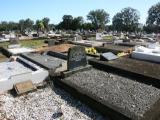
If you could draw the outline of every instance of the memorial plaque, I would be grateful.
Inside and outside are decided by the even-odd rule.
[[[103,53],[100,57],[101,60],[109,60],[107,61],[113,60],[119,58],[111,52],[106,52],[108,53]]]
[[[78,67],[86,66],[87,65],[87,61],[86,57],[85,48],[80,46],[76,46],[71,48],[70,47],[68,54],[67,69],[70,70],[74,69]]]
[[[26,81],[24,82],[18,83],[14,85],[14,87],[18,95],[25,93],[29,91],[31,91],[35,89],[33,84],[32,81]]]

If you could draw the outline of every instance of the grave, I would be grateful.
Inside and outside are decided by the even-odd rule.
[[[153,62],[157,62],[160,63],[160,45],[156,43],[151,43],[153,44],[149,44],[148,47],[138,46],[136,46],[134,51],[132,52],[131,57],[137,59],[149,61]]]
[[[4,92],[8,90],[11,90],[15,84],[26,81],[31,80],[33,84],[38,84],[44,81],[48,76],[48,71],[47,71],[33,63],[21,57],[19,57],[15,60],[17,61],[5,62],[0,63],[0,75],[1,73],[0,80],[0,93]]]
[[[60,53],[58,53],[49,51],[43,54],[33,53],[27,53],[21,54],[21,58],[22,57],[40,66],[41,67],[46,68],[44,69],[49,70],[50,73],[54,73],[57,69],[63,67],[63,71],[64,70],[68,69],[66,67],[67,65],[66,56]]]
[[[160,108],[159,110],[160,100],[160,89],[157,88],[153,86],[137,82],[136,79],[132,79],[116,74],[95,69],[91,69],[89,70],[81,71],[64,78],[56,79],[55,82],[58,85],[63,88],[75,97],[91,106],[91,107],[107,116],[113,120],[156,120],[160,114]]]
[[[50,51],[62,53],[68,52],[68,49],[76,45],[70,44],[58,44],[60,45],[55,45],[48,47],[40,48],[36,49],[36,51],[41,52]]]
[[[13,47],[15,48],[9,48],[6,50],[10,53],[8,54],[14,55],[18,55],[22,53],[24,53],[35,52],[35,49],[24,47],[15,47],[17,48]],[[14,46],[15,46],[15,45],[14,44]],[[17,46],[17,45],[16,44],[16,46]]]

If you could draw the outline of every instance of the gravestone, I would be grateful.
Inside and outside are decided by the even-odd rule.
[[[102,37],[102,33],[96,33],[96,40],[102,40],[103,38]]]
[[[15,44],[19,44],[18,38],[10,38],[10,44],[15,45]]]
[[[86,57],[85,48],[80,46],[73,46],[75,47],[70,48],[68,52],[68,57],[67,66],[67,70],[71,70],[76,68],[79,67],[83,67],[87,65],[87,61]]]
[[[56,43],[56,41],[54,40],[48,40],[48,45],[49,47],[55,45]]]
[[[102,53],[104,54],[100,55],[100,60],[107,60],[108,61],[113,60],[118,58],[116,55],[111,52],[106,52],[108,53]]]

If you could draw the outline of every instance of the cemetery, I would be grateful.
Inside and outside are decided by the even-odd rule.
[[[19,101],[19,97],[11,97],[12,91],[13,90],[19,95],[23,97],[27,94],[30,100],[36,99],[38,101],[42,102],[45,100],[45,105],[41,105],[47,109],[51,109],[56,112],[62,117],[65,110],[51,102],[49,105],[48,100],[52,101],[57,96],[55,91],[61,89],[66,91],[65,96],[73,96],[73,99],[79,100],[90,106],[90,108],[99,112],[101,114],[96,114],[91,109],[91,113],[96,116],[104,116],[108,119],[115,120],[119,119],[123,120],[127,120],[131,119],[136,120],[156,120],[159,115],[160,86],[159,43],[144,42],[146,45],[139,44],[137,41],[136,45],[131,42],[123,42],[120,38],[111,42],[102,42],[104,39],[90,40],[79,40],[86,44],[80,44],[73,39],[69,38],[62,43],[61,43],[55,39],[47,39],[47,45],[44,39],[41,41],[41,45],[36,47],[29,47],[18,44],[9,43],[6,47],[1,47],[0,62],[0,93],[1,91],[0,100],[7,102],[3,106],[8,106],[7,101],[2,98],[7,97],[13,101],[17,99],[18,101],[14,108],[17,112],[21,112],[20,105],[23,109],[24,106],[21,100]],[[45,113],[41,114],[37,113],[34,105],[28,103],[27,105],[28,109],[32,109],[38,118],[45,117]],[[45,110],[46,114],[51,115],[49,111]],[[48,94],[52,98],[44,98]],[[5,112],[6,116],[11,114],[9,112]],[[54,110],[49,106],[53,106],[57,110]],[[14,115],[18,117],[16,113],[12,111]],[[44,100],[39,100],[38,96],[43,99]],[[5,107],[4,111],[9,111]],[[43,93],[43,97],[39,95]],[[54,96],[50,93],[53,92]],[[30,45],[28,41],[27,45]],[[21,113],[23,119],[23,114]],[[36,44],[36,40],[34,40]]]

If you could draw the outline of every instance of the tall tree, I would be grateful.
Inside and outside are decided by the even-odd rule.
[[[122,11],[118,13],[113,17],[112,22],[114,29],[118,31],[128,31],[132,32],[136,30],[137,30],[139,22],[140,16],[138,10],[134,9],[130,7],[128,7],[123,9],[122,10]]]
[[[83,28],[82,27],[83,21],[83,17],[79,16],[79,17],[74,18],[72,22],[72,27],[71,25],[73,31],[74,30],[75,30]]]
[[[28,18],[29,19],[27,19],[24,21],[25,29],[27,32],[30,32],[33,28],[34,21]]]
[[[20,25],[18,25],[19,27],[20,32],[23,33],[25,32],[25,20],[21,19],[21,21],[20,19],[18,24]]]
[[[42,20],[37,20],[36,23],[35,27],[38,33],[40,30],[41,32],[45,32],[44,31],[45,28]]]
[[[49,25],[50,19],[46,17],[42,19],[44,27],[46,31],[49,31]]]
[[[94,26],[96,30],[97,29],[105,29],[105,25],[109,22],[109,15],[106,11],[102,9],[97,9],[99,10],[94,10],[90,11],[88,15],[87,16],[88,20],[90,20]]]
[[[152,6],[149,10],[148,13],[148,17],[146,22],[146,26],[144,30],[147,32],[155,32],[159,33],[160,31],[160,2],[158,3],[157,4]]]
[[[147,23],[146,21],[147,25],[152,25],[154,25],[152,24],[160,26],[160,2],[158,3],[155,5],[154,5],[149,9],[148,14]]]
[[[73,18],[71,15],[64,15],[62,19],[63,19],[62,23],[61,23],[63,28],[67,30],[71,29]]]

